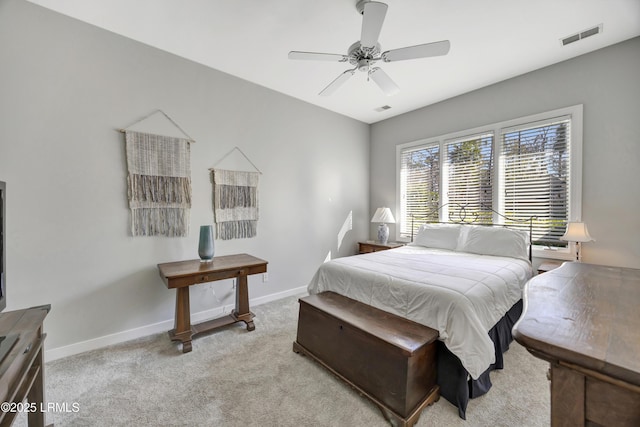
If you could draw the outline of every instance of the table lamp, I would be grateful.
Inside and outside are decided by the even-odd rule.
[[[377,209],[373,216],[371,220],[372,223],[379,223],[378,234],[378,242],[381,244],[386,244],[388,240],[389,234],[389,229],[386,223],[395,223],[395,220],[391,212],[390,208],[382,207]]]
[[[584,242],[596,241],[589,234],[586,224],[582,222],[568,222],[566,230],[564,234],[560,239],[565,241],[574,242],[576,243],[576,261],[581,262],[582,259],[581,254],[581,243]]]

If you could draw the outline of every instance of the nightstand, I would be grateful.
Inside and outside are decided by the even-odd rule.
[[[541,263],[537,270],[537,274],[541,274],[552,270],[562,265],[562,262],[552,261],[546,261]]]
[[[382,244],[376,241],[367,241],[365,242],[358,242],[358,250],[360,254],[375,252],[385,250],[391,249],[399,247],[404,246],[404,243],[394,242],[389,242],[385,244]]]

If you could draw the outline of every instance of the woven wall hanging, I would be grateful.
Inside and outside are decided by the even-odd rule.
[[[191,195],[190,144],[194,140],[127,130],[125,128],[126,151],[128,171],[128,197],[131,214],[131,229],[133,236],[161,236],[178,237],[187,236],[189,231]],[[162,112],[170,121],[184,133],[166,114]]]
[[[257,225],[259,217],[258,194],[259,172],[234,171],[219,169],[212,169],[214,219],[216,226],[216,234],[218,239],[227,240],[237,238],[250,238],[257,236]]]

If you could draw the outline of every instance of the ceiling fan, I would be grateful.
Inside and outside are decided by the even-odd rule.
[[[446,55],[450,48],[450,42],[446,40],[389,50],[381,53],[381,48],[378,40],[388,7],[385,3],[367,0],[359,0],[356,5],[357,11],[364,16],[361,31],[361,39],[350,46],[346,55],[338,54],[297,51],[290,51],[287,58],[297,60],[315,60],[337,62],[348,62],[356,68],[346,70],[321,91],[318,95],[327,96],[332,94],[350,78],[357,70],[366,73],[381,89],[388,96],[396,94],[400,89],[394,82],[381,68],[373,66],[378,61],[389,62]]]

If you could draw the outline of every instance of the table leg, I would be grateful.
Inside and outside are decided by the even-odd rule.
[[[254,315],[250,311],[249,307],[248,284],[247,275],[241,275],[237,277],[236,300],[236,306],[233,315],[237,320],[246,322],[247,330],[251,331],[255,330],[255,326],[253,320]]]
[[[190,319],[189,287],[176,288],[176,302],[175,313],[174,330],[169,331],[169,335],[172,340],[182,342],[182,351],[185,353],[192,351],[192,333]]]

